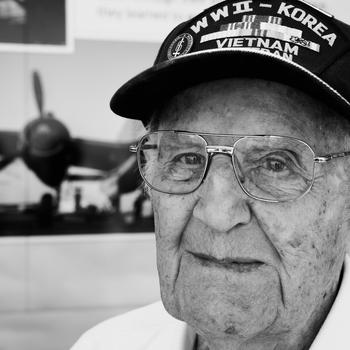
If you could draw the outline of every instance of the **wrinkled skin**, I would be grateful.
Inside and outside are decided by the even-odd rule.
[[[240,188],[234,175],[230,157],[223,155],[215,155],[204,183],[193,193],[185,195],[169,195],[150,190],[155,216],[158,266],[163,303],[170,314],[192,326],[199,336],[199,348],[212,350],[241,349],[308,349],[326,316],[335,297],[345,253],[348,183],[344,158],[315,167],[316,180],[310,192],[302,198],[292,202],[282,203],[267,203],[249,198]],[[326,138],[319,117],[326,110],[311,98],[296,90],[276,83],[247,79],[217,81],[191,88],[171,99],[161,111],[160,129],[174,129],[201,132],[243,134],[272,134],[296,137],[306,141],[314,148],[316,155],[342,151],[335,140]],[[219,259],[253,259],[264,263],[260,268],[243,272],[231,267],[219,266],[196,257],[191,253],[202,254]]]

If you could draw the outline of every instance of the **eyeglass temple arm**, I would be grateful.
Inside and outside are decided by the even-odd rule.
[[[144,150],[153,149],[157,149],[158,147],[157,145],[153,145],[149,144],[151,145],[143,145],[142,148]],[[138,147],[138,145],[132,145],[130,146],[129,147],[129,151],[133,153],[137,153]]]
[[[340,158],[348,156],[350,156],[350,151],[346,151],[346,152],[335,153],[322,156],[316,157],[314,159],[315,162],[320,163],[324,163],[329,161],[333,159]]]

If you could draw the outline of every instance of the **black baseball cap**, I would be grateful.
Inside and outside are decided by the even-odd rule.
[[[207,9],[194,18],[179,25],[168,35],[161,46],[153,66],[125,83],[113,96],[110,103],[111,110],[120,116],[141,121],[146,124],[155,108],[167,98],[188,87],[208,81],[233,77],[256,78],[279,82],[299,89],[323,101],[350,118],[350,26],[336,19],[331,15],[301,0],[233,0],[221,2]]]

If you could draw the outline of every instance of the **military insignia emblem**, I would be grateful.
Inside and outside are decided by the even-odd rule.
[[[167,55],[169,60],[182,56],[188,53],[191,49],[193,45],[193,36],[187,33],[184,33],[175,38],[169,47]]]

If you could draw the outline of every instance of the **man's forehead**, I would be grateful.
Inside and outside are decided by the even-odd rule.
[[[280,134],[287,133],[286,136],[306,136],[316,128],[320,120],[319,115],[325,113],[322,103],[291,87],[274,82],[252,79],[225,79],[206,83],[184,90],[169,100],[159,112],[160,122],[159,129],[177,129],[193,131],[231,133],[266,134],[276,133]]]

